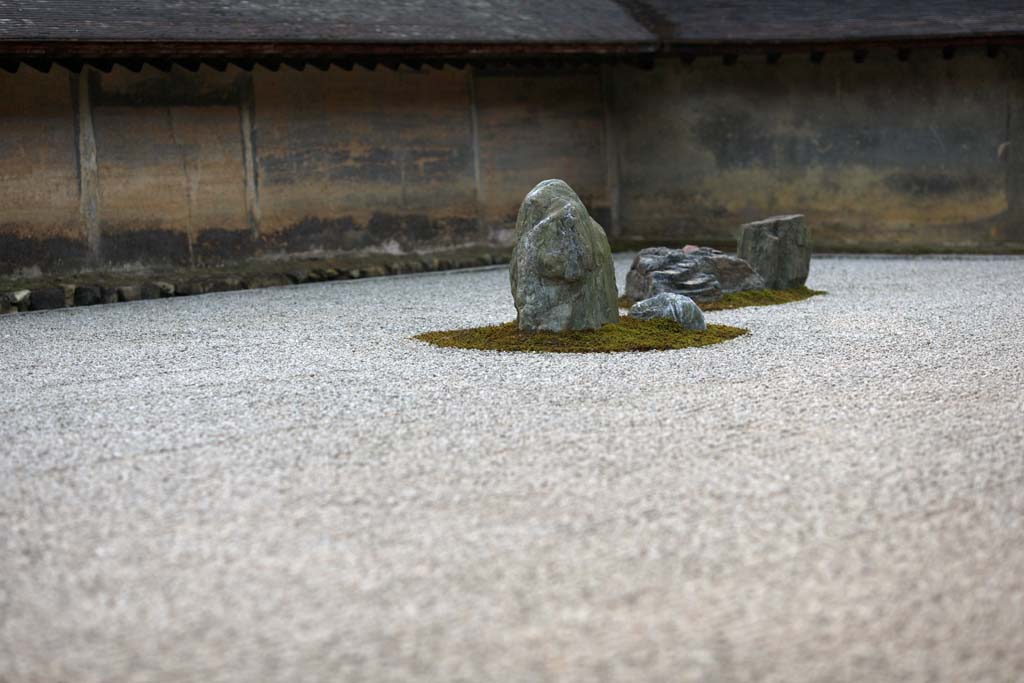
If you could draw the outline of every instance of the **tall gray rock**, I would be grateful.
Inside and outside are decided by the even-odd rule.
[[[810,232],[801,214],[772,217],[742,225],[738,245],[738,256],[747,261],[764,279],[767,287],[774,289],[787,289],[803,285],[808,277],[811,252]]]
[[[683,249],[674,249],[666,247],[654,247],[641,250],[635,258],[626,279],[626,297],[635,302],[666,292],[684,295],[700,303],[716,301],[725,293],[765,288],[764,280],[745,261],[717,250],[705,247],[687,247]]]
[[[576,193],[564,181],[554,179],[541,182],[528,193],[519,210],[516,225],[516,240],[510,264],[511,286],[517,312],[518,327],[522,330],[562,331],[572,329],[595,329],[618,320],[617,291],[610,247],[602,227],[592,219]]]

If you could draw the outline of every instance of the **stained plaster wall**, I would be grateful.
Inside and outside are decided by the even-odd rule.
[[[456,248],[508,246],[520,198],[540,179],[560,176],[571,182],[599,216],[607,214],[605,123],[600,72],[523,74],[461,70],[266,70],[187,71],[176,67],[168,74],[146,66],[139,74],[118,67],[106,74],[90,69],[77,76],[58,68],[44,75],[26,68],[0,77],[0,277],[97,270],[207,267],[241,262],[324,255],[422,253]]]
[[[651,71],[617,67],[528,72],[461,69],[296,71],[184,69],[70,73],[56,66],[46,75],[23,66],[16,74],[0,73],[0,278],[116,269],[190,268],[332,254],[421,253],[452,248],[509,246],[516,211],[524,193],[541,178],[562,177],[574,186],[614,240],[729,243],[740,223],[773,213],[806,212],[819,248],[876,249],[1011,249],[1024,241],[1024,63],[1019,53],[1005,51],[995,59],[970,51],[945,61],[938,51],[920,52],[907,61],[872,52],[864,64],[831,53],[820,65],[792,55],[773,66],[753,57],[727,67],[718,59],[660,60]]]
[[[774,66],[753,57],[730,67],[710,58],[687,65],[675,60],[663,60],[651,71],[617,70],[613,88],[620,182],[619,205],[624,232],[636,240],[732,242],[741,223],[776,213],[806,213],[818,248],[894,251],[904,249],[997,249],[1022,245],[1021,168],[1024,151],[1021,80],[1010,68],[1017,55],[989,58],[983,51],[961,52],[948,61],[934,48],[900,62],[895,52],[870,53],[864,63],[855,63],[848,55],[830,54],[820,65],[793,54]]]

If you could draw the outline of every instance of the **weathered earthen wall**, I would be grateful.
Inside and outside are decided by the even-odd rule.
[[[570,180],[599,216],[608,207],[601,84],[598,70],[556,74],[476,73],[470,69],[306,71],[227,68],[223,73],[204,67],[194,73],[175,66],[168,74],[148,66],[136,73],[118,67],[106,74],[90,69],[77,76],[58,68],[45,76],[23,68],[17,75],[0,75],[0,116],[10,132],[0,149],[3,201],[1,274],[18,276],[88,270],[198,268],[252,261],[340,254],[398,254],[508,245],[516,211],[523,195],[540,179],[559,176]]]
[[[1014,239],[1014,220],[1009,210],[1010,165],[997,154],[1001,144],[1009,140],[1008,102],[1013,90],[1005,55],[993,60],[980,51],[944,60],[939,51],[930,49],[901,62],[894,54],[871,53],[863,64],[855,64],[848,55],[830,55],[819,65],[802,56],[786,56],[779,65],[768,65],[763,58],[728,66],[710,58],[687,65],[675,60],[661,60],[653,71],[616,69],[612,95],[617,119],[621,219],[624,235],[637,239],[700,242],[734,240],[739,224],[776,213],[806,213],[819,248],[893,249],[999,247]]]
[[[24,69],[14,76],[0,71],[0,276],[22,269],[40,272],[85,266],[89,250],[80,220],[76,120],[69,74],[60,68],[46,74]]]
[[[569,181],[613,237],[639,241],[730,242],[740,223],[776,212],[806,212],[819,248],[893,249],[1002,249],[1024,243],[1024,72],[1020,54],[962,54],[944,61],[938,51],[923,51],[906,62],[874,52],[863,65],[833,54],[820,65],[792,55],[773,67],[758,59],[727,67],[717,60],[661,60],[651,72],[625,67],[530,72],[462,69],[293,70],[185,69],[70,73],[57,66],[45,75],[23,66],[16,74],[0,73],[0,278],[89,271],[202,268],[296,257],[420,253],[459,248],[509,246],[516,211],[523,195],[539,180],[557,176]]]

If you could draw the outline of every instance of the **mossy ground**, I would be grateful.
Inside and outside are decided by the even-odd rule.
[[[515,322],[492,326],[446,331],[429,332],[418,335],[414,338],[442,347],[521,352],[602,353],[680,349],[712,345],[738,337],[747,333],[745,329],[721,325],[708,325],[707,331],[688,331],[672,320],[660,319],[642,321],[623,316],[618,323],[608,324],[599,329],[562,332],[525,332],[518,329]]]
[[[804,286],[782,290],[763,289],[738,292],[724,295],[722,299],[714,302],[697,304],[705,312],[726,310],[754,306],[765,306],[783,304],[803,300],[818,295],[827,294],[823,291],[813,290]],[[629,308],[634,302],[622,295],[619,299],[619,306],[623,308]]]

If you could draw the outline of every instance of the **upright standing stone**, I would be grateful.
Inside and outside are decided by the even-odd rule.
[[[554,179],[541,182],[528,193],[519,210],[516,225],[516,240],[510,264],[510,276],[519,329],[555,331],[574,329],[595,329],[618,320],[617,291],[610,247],[602,227],[592,219],[576,193],[564,181]]]
[[[742,225],[738,246],[738,256],[750,263],[756,272],[764,278],[767,288],[786,289],[803,285],[808,277],[811,252],[810,233],[802,214],[777,216]]]

